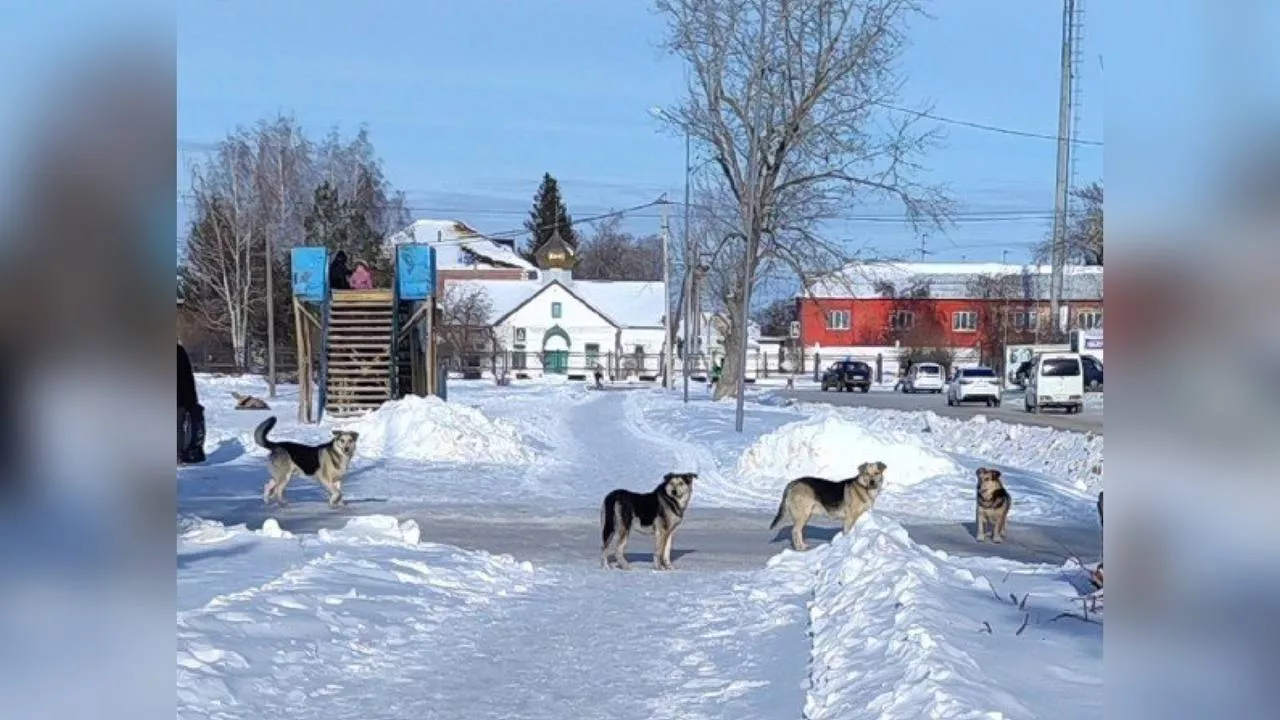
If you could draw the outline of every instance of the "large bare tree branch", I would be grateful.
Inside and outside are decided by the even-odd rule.
[[[909,22],[923,16],[924,0],[657,0],[656,7],[668,24],[667,48],[689,65],[689,84],[684,102],[666,113],[673,123],[713,153],[718,170],[712,204],[724,208],[724,237],[734,232],[740,240],[713,261],[727,268],[709,279],[709,289],[738,310],[729,325],[729,357],[718,396],[734,393],[742,370],[737,361],[753,290],[760,280],[784,269],[804,283],[845,266],[855,253],[837,242],[823,239],[822,224],[863,203],[892,201],[902,208],[904,221],[916,227],[943,225],[952,207],[943,191],[922,181],[921,157],[937,142],[936,130],[918,129],[919,116],[892,117],[883,108],[897,105],[902,82],[896,66],[906,46]]]

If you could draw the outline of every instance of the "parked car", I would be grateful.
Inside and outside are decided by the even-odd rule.
[[[1086,354],[1082,354],[1081,359],[1083,366],[1083,378],[1086,391],[1103,391],[1103,365],[1096,357]]]
[[[955,377],[948,385],[947,404],[953,406],[972,401],[984,401],[988,407],[996,407],[1000,406],[1002,387],[997,373],[989,367],[969,367],[957,370]]]
[[[872,369],[867,363],[859,361],[846,361],[834,362],[824,373],[821,380],[821,388],[823,392],[831,388],[852,392],[855,388],[863,393],[868,392],[872,381]]]
[[[1082,412],[1084,400],[1084,373],[1081,355],[1077,353],[1045,353],[1033,359],[1033,364],[1024,396],[1024,405],[1027,412],[1036,413],[1042,408],[1061,407],[1069,413]]]
[[[945,385],[943,368],[937,363],[917,363],[912,365],[902,383],[902,392],[907,393],[928,392],[941,393]]]

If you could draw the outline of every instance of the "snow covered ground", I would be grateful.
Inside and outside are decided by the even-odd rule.
[[[749,404],[746,433],[733,432],[733,406],[645,389],[596,392],[581,384],[538,382],[502,387],[482,382],[451,382],[449,403],[416,398],[393,403],[362,419],[341,423],[361,432],[360,449],[344,488],[350,507],[329,511],[314,481],[296,478],[288,490],[289,508],[266,510],[261,502],[265,452],[252,442],[253,426],[272,413],[280,419],[272,437],[319,442],[337,425],[299,426],[293,387],[282,387],[271,412],[235,411],[230,390],[266,395],[256,379],[199,377],[201,397],[208,409],[208,464],[178,469],[178,718],[810,718],[888,717],[1100,718],[1102,608],[1081,615],[1082,573],[1068,555],[1090,555],[1083,547],[1062,547],[1054,562],[1019,562],[1036,527],[1096,534],[1093,494],[1101,485],[1101,439],[1043,429],[865,409]],[[629,548],[636,572],[605,572],[598,568],[598,502],[615,486],[649,491],[665,471],[699,471],[689,518],[676,539],[676,572],[649,571],[650,538],[637,536]],[[806,553],[794,553],[767,528],[783,485],[798,473],[845,477],[869,459],[887,462],[887,485],[878,505],[847,537],[819,527],[814,537],[836,537]],[[985,557],[997,548],[936,530],[972,521],[973,469],[983,464],[1001,468],[1016,502],[1004,559]]]

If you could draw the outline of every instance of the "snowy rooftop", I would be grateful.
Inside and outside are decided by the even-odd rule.
[[[975,296],[970,283],[983,278],[1017,277],[1018,296],[1028,299],[1049,299],[1050,265],[1020,265],[995,263],[854,263],[844,270],[814,284],[807,296],[817,298],[871,298],[886,297],[886,291],[891,285],[894,293],[905,294],[912,288],[927,284],[931,298],[969,298]],[[1066,266],[1063,278],[1063,300],[1101,300],[1103,296],[1103,268],[1092,266]]]
[[[664,310],[663,282],[574,280],[563,284],[568,290],[621,327],[661,327]],[[492,319],[501,318],[532,297],[549,283],[547,279],[539,280],[468,280],[452,281],[449,285],[484,289],[493,306]]]
[[[430,244],[436,247],[437,268],[452,269],[473,267],[476,263],[469,253],[493,264],[523,269],[534,269],[533,265],[523,258],[505,241],[486,237],[460,221],[423,219],[416,221],[406,228],[390,237],[389,242],[393,244]]]

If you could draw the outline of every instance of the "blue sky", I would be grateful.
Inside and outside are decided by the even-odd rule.
[[[282,112],[291,113],[318,136],[335,124],[348,132],[367,122],[391,180],[407,192],[417,217],[457,218],[490,232],[518,229],[543,171],[559,178],[571,213],[582,217],[649,201],[665,191],[680,200],[683,180],[683,140],[663,132],[647,108],[676,102],[681,90],[681,64],[658,49],[663,27],[646,2],[603,2],[599,0],[355,2],[348,0],[274,0],[263,3],[183,0],[178,9],[179,147],[193,148],[219,139],[234,127]],[[917,22],[903,70],[908,79],[902,105],[932,102],[937,115],[1046,135],[1056,134],[1061,3],[1048,0],[970,0],[936,4],[935,19]],[[946,145],[928,158],[932,180],[948,183],[962,210],[960,224],[925,241],[931,260],[1022,260],[1047,231],[1052,210],[1056,143],[946,125]],[[1081,136],[1101,140],[1103,92],[1099,18],[1087,14]],[[909,255],[921,242],[897,222],[839,222],[829,230],[838,237],[891,254]],[[1077,174],[1082,183],[1102,177],[1102,148],[1080,147]],[[630,219],[630,228],[644,233],[658,228],[657,213],[647,212]],[[885,215],[889,207],[850,207],[849,216]],[[974,222],[975,213],[1021,216]]]

